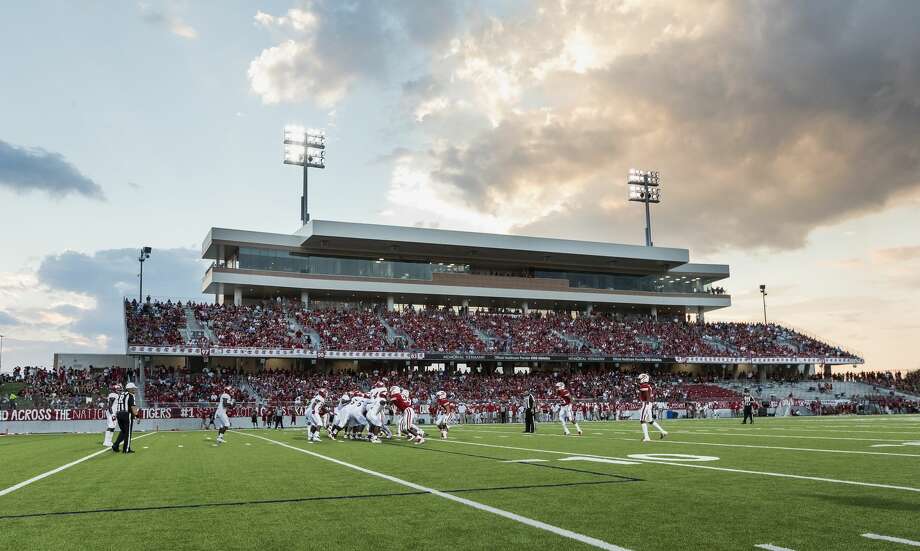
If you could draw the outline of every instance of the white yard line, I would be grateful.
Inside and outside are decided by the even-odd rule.
[[[904,486],[846,480],[764,471],[758,471],[715,466],[643,459],[609,457],[600,455],[583,453],[565,452],[553,450],[547,450],[471,442],[456,440],[432,440],[429,442],[471,445],[498,448],[572,456],[581,456],[620,460],[631,460],[654,464],[700,469],[783,478],[832,483],[837,484],[905,491],[920,493],[920,488]]]
[[[531,527],[539,529],[601,549],[612,551],[630,551],[622,547],[588,536],[507,511],[411,482],[389,475],[304,449],[258,435],[239,432],[240,434],[254,438],[258,438],[295,451],[321,459],[373,476],[387,480],[394,483],[427,493],[486,512],[512,520]]]
[[[788,548],[778,546],[771,544],[759,544],[754,546],[755,548],[764,549],[768,551],[795,551]]]
[[[4,496],[24,487],[60,472],[99,455],[106,453],[113,453],[111,449],[107,447],[98,451],[76,460],[41,474],[0,491],[0,497]],[[157,432],[148,432],[148,433],[132,438],[132,442],[156,433]]]
[[[841,450],[810,448],[741,444],[717,443],[675,440],[669,437],[663,440],[653,440],[652,443],[656,445],[672,443],[674,444],[740,448],[766,449],[842,454],[875,455],[906,457],[920,457],[920,454],[889,452],[882,452],[859,450]],[[628,431],[606,431],[627,434],[636,434],[636,438],[611,438],[599,436],[585,435],[578,437],[583,439],[592,438],[623,441],[638,441],[639,433]],[[531,433],[532,436],[571,438],[561,434]],[[472,432],[495,433],[503,431],[478,431],[462,428],[454,432]],[[685,431],[673,431],[669,434],[689,434]],[[899,443],[891,446],[900,446]]]
[[[907,539],[870,533],[866,533],[861,536],[868,539],[886,541],[904,544],[909,546],[920,547],[920,541],[916,541]]]
[[[805,439],[835,440],[858,441],[881,442],[899,442],[910,441],[911,439],[864,438],[856,437],[840,437],[828,436],[806,435],[788,435],[766,434],[742,433],[720,432],[712,432],[695,430],[687,432],[693,434],[743,437],[766,438],[782,438]]]

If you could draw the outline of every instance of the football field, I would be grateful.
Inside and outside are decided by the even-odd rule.
[[[134,455],[116,454],[102,448],[100,435],[0,436],[0,549],[414,549],[438,547],[451,549],[812,550],[830,549],[896,551],[920,547],[920,416],[758,419],[750,426],[733,419],[664,421],[669,438],[642,443],[638,421],[583,423],[583,437],[564,437],[558,424],[539,424],[535,435],[522,434],[521,424],[454,426],[447,441],[439,440],[434,428],[425,428],[431,438],[421,446],[394,440],[377,445],[356,441],[307,443],[302,430],[241,430],[228,433],[225,445],[214,444],[215,431],[135,433]]]

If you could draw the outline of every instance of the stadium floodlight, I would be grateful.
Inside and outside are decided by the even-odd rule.
[[[2,374],[2,361],[3,341],[4,335],[0,334],[0,374]]]
[[[764,284],[760,284],[759,288],[762,295],[763,307],[764,323],[766,326],[767,322],[766,307],[765,302],[765,298],[767,295],[766,289],[766,285]]]
[[[149,259],[153,249],[149,246],[145,246],[141,248],[138,260],[140,264],[139,283],[139,305],[143,307],[143,268],[145,260]]]
[[[628,187],[628,197],[630,202],[641,202],[645,204],[646,220],[646,228],[645,232],[646,240],[646,246],[653,246],[651,234],[650,207],[650,203],[661,203],[660,174],[658,171],[649,171],[634,169],[629,169],[627,181]]]
[[[301,218],[303,225],[309,221],[308,202],[308,168],[325,168],[325,153],[326,139],[325,132],[320,129],[307,128],[297,125],[286,125],[283,131],[283,163],[303,167],[303,194],[301,200]]]

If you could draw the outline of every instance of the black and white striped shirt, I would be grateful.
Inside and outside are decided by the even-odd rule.
[[[135,404],[135,402],[133,394],[127,391],[120,394],[115,404],[115,413],[124,412],[131,412]]]

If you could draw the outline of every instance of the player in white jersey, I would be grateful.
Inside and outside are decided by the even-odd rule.
[[[229,419],[227,409],[233,405],[233,400],[229,393],[232,390],[231,387],[227,387],[225,392],[221,394],[218,401],[218,405],[215,411],[214,420],[215,425],[218,430],[218,436],[216,441],[219,445],[224,442],[224,434],[231,425]]]
[[[119,394],[122,392],[122,386],[119,384],[115,384],[107,397],[106,402],[105,414],[106,418],[106,430],[104,434],[104,441],[103,446],[111,448],[113,444],[113,438],[114,432],[117,427],[117,421],[115,411],[115,403],[118,399]]]
[[[320,429],[323,425],[323,410],[325,407],[325,401],[326,389],[319,389],[314,397],[309,403],[307,407],[306,416],[308,427],[307,437],[309,443],[320,442]]]
[[[366,401],[364,412],[368,427],[369,433],[369,438],[372,443],[379,443],[378,434],[382,431],[389,434],[389,430],[385,428],[384,415],[384,409],[387,398],[387,389],[382,382],[378,382],[372,388]],[[393,436],[390,433],[389,437]]]

